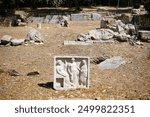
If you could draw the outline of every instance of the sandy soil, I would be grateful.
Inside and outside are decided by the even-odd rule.
[[[63,43],[64,40],[74,40],[79,33],[84,33],[88,31],[99,27],[99,21],[88,21],[78,22],[72,21],[67,29],[59,26],[59,25],[50,24],[46,24],[42,25],[42,29],[39,30],[42,34],[45,40],[44,45],[38,45],[32,44],[13,47],[5,47],[1,46],[0,49],[0,99],[36,99],[100,99],[150,99],[150,57],[150,43],[143,43],[143,46],[130,46],[127,42],[123,43],[107,44],[94,45],[84,46],[64,46]],[[87,56],[92,58],[101,56],[105,55],[110,56],[121,56],[128,62],[124,65],[123,65],[116,69],[110,70],[100,70],[96,64],[91,64],[90,73],[90,89],[80,89],[68,91],[57,91],[52,88],[53,76],[53,57],[57,55],[62,56],[68,55]],[[25,27],[0,27],[0,37],[6,34],[12,35],[13,37],[20,38],[25,38],[27,33],[32,27],[36,27],[35,23]],[[22,75],[20,76],[13,77],[2,71],[3,70],[7,70],[9,69],[14,69]],[[27,76],[26,74],[32,71],[39,71],[40,75],[38,76]]]

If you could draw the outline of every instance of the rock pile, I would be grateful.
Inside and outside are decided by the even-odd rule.
[[[77,36],[77,40],[80,41],[98,40],[102,40],[117,39],[119,41],[123,42],[125,41],[136,40],[137,34],[135,26],[132,24],[125,24],[120,20],[115,20],[115,22],[111,23],[107,22],[107,20],[103,19],[101,22],[101,29],[98,29],[92,30],[85,34],[80,34]]]
[[[116,36],[115,32],[111,31],[113,30],[107,29],[95,29],[97,30],[92,30],[85,34],[82,34],[78,35],[77,40],[81,41],[94,40],[105,40],[112,39],[114,36],[115,34]]]
[[[28,32],[27,37],[26,39],[21,39],[13,38],[13,37],[9,35],[5,35],[1,38],[0,39],[0,45],[9,46],[9,45],[12,46],[17,46],[22,45],[29,42],[32,43],[38,43],[42,44],[43,42],[42,37],[40,32],[35,29],[32,29]]]

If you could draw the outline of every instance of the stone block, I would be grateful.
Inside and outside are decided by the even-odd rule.
[[[126,63],[126,61],[120,56],[117,56],[107,59],[99,64],[98,65],[99,68],[103,70],[108,69],[115,69],[122,65]]]
[[[61,16],[59,15],[53,15],[50,21],[50,23],[54,23],[55,24],[59,23],[60,19],[61,21]]]
[[[97,13],[92,13],[91,16],[92,14],[91,18],[92,16],[92,20],[97,21],[101,19],[101,15]]]
[[[146,41],[149,41],[150,39],[150,31],[144,30],[140,30],[139,32],[138,30],[138,35],[139,39]]]
[[[24,43],[25,39],[12,39],[11,41],[11,45],[14,46],[22,45]]]
[[[91,14],[89,13],[80,13],[76,14],[71,14],[71,20],[74,21],[84,21],[91,20]]]

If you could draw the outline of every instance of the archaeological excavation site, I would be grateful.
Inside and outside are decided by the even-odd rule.
[[[93,100],[150,100],[150,6],[150,0],[0,0],[0,100],[57,100],[66,99],[71,100],[86,99]]]

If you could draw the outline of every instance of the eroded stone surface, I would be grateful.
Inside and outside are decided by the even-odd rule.
[[[68,56],[66,57],[55,57],[54,60],[54,89],[59,90],[75,89],[78,88],[88,88],[89,86],[89,73],[90,61],[89,57],[84,57],[72,56],[68,57]]]
[[[120,56],[117,56],[113,57],[109,59],[107,59],[99,64],[98,67],[103,70],[108,69],[115,69],[119,67],[120,65],[125,64],[125,60]]]
[[[24,43],[25,39],[12,39],[11,42],[11,46],[15,46],[22,45]]]
[[[90,31],[86,34],[82,34],[78,35],[77,40],[81,41],[92,40],[108,40],[113,38],[115,34],[112,30],[108,29],[95,29],[97,30],[92,30]]]
[[[32,29],[28,32],[26,41],[30,41],[33,42],[31,41],[36,42],[43,42],[42,36],[40,32],[39,31],[35,29]]]
[[[91,20],[91,14],[89,13],[80,13],[76,14],[71,14],[71,20],[74,21],[84,21]]]

